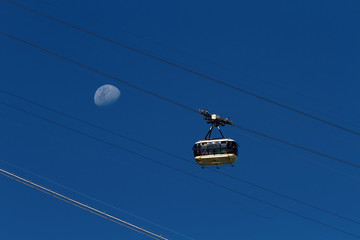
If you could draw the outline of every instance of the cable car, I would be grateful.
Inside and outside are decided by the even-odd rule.
[[[216,165],[215,166],[226,164],[229,164],[233,166],[233,164],[237,159],[238,152],[237,148],[237,144],[233,139],[228,139],[222,138],[224,139],[202,140],[196,142],[193,148],[194,153],[195,161],[202,166]]]
[[[230,164],[232,166],[237,159],[238,153],[238,144],[232,139],[224,137],[220,129],[219,125],[224,126],[227,124],[233,125],[233,122],[228,120],[229,119],[224,119],[219,116],[215,114],[211,114],[207,111],[199,110],[200,113],[206,117],[204,118],[211,126],[209,131],[203,140],[199,140],[194,144],[193,149],[195,161],[204,168],[204,166],[214,166],[218,167],[220,165]],[[222,137],[223,138],[218,138],[212,139],[211,134],[214,127],[217,127]]]

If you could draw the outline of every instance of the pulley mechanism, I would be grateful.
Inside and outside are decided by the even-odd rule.
[[[211,134],[214,127],[217,127],[223,139],[224,138],[225,138],[222,133],[219,126],[225,126],[226,124],[233,125],[233,122],[231,121],[227,118],[223,118],[218,115],[209,113],[207,110],[199,110],[199,113],[205,116],[204,119],[208,122],[206,123],[211,124],[210,130],[209,130],[204,139],[211,139]]]

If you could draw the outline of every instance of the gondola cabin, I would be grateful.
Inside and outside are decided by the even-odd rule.
[[[237,159],[238,151],[237,144],[234,140],[230,139],[220,138],[222,139],[207,139],[196,142],[193,148],[194,155],[196,162],[202,166],[208,166],[212,165],[216,166],[221,165],[228,164],[232,165]]]

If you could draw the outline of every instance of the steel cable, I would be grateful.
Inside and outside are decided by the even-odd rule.
[[[25,40],[0,30],[0,34],[1,34],[10,38],[31,46],[42,51],[47,53],[84,68],[88,70],[99,74],[105,77],[122,83],[128,86],[136,89],[147,94],[158,98],[167,102],[178,106],[194,113],[199,112],[195,109],[179,102],[163,96],[146,89],[133,84],[119,78],[107,73],[74,60],[57,53]],[[265,137],[284,144],[315,154],[340,162],[347,165],[355,167],[360,168],[360,164],[353,163],[331,155],[314,150],[310,148],[271,136],[239,125],[233,125],[240,129],[260,136]]]
[[[89,199],[93,201],[116,210],[143,221],[151,224],[164,230],[168,231],[186,239],[194,240],[196,240],[192,238],[176,231],[161,225],[129,212],[123,209],[121,209],[117,207],[105,202],[93,197],[85,194],[59,183],[54,181],[35,173],[4,160],[0,159],[0,162],[27,173],[32,175],[38,178],[60,187],[67,190]]]
[[[190,73],[211,81],[242,93],[256,98],[282,108],[312,119],[318,121],[322,123],[339,129],[355,135],[360,136],[360,132],[353,130],[348,128],[313,115],[289,106],[273,100],[250,91],[233,85],[220,80],[216,78],[192,69],[188,67],[184,66],[178,64],[165,59],[146,52],[130,46],[111,39],[85,29],[74,25],[67,22],[51,16],[37,10],[32,9],[23,5],[7,0],[1,0],[3,1],[37,15],[48,19],[74,29],[90,35],[97,38],[101,39],[116,45],[127,49],[156,60]]]
[[[7,95],[17,98],[23,101],[42,108],[55,113],[76,121],[103,131],[119,137],[123,138],[127,140],[149,148],[162,153],[189,163],[197,165],[194,161],[191,161],[183,157],[169,152],[157,147],[148,144],[129,137],[119,133],[89,122],[57,110],[36,102],[7,91],[0,89],[0,92]],[[209,168],[209,170],[243,183],[251,186],[271,193],[280,196],[284,198],[301,204],[326,213],[340,218],[360,225],[360,222],[356,220],[346,217],[336,213],[316,206],[297,199],[278,192],[265,187],[240,178],[214,169]]]
[[[168,239],[142,228],[128,222],[115,217],[111,215],[96,209],[80,202],[60,194],[56,192],[27,180],[7,171],[0,169],[0,174],[7,177],[15,180],[21,183],[52,196],[77,207],[104,218],[121,225],[125,227],[143,234],[151,238],[156,239],[161,239],[166,240]]]
[[[355,234],[344,230],[340,228],[336,227],[315,219],[282,207],[264,200],[245,193],[239,191],[218,183],[199,176],[181,169],[172,166],[150,157],[143,155],[120,146],[113,143],[91,135],[49,119],[40,116],[28,111],[7,103],[0,100],[0,104],[24,113],[25,113],[34,117],[53,124],[68,130],[102,143],[118,149],[131,154],[138,157],[148,160],[162,166],[176,171],[183,174],[210,184],[214,185],[227,191],[235,193],[263,204],[301,218],[323,226],[359,239],[360,239],[360,235]]]

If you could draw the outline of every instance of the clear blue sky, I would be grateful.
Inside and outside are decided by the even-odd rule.
[[[359,88],[360,84],[360,1],[322,1],[318,0],[294,1],[148,1],[142,0],[120,1],[67,0],[61,1],[39,0],[18,0],[17,2],[110,38],[187,66],[232,84],[360,132]],[[0,160],[10,162],[18,166],[194,239],[285,239],[356,239],[351,237],[185,175],[1,105],[0,110]],[[0,30],[5,31],[196,109],[203,108],[229,118],[237,124],[360,164],[360,138],[245,95],[230,89],[53,22],[0,1]],[[52,56],[0,35],[1,53],[1,89],[11,92],[183,157],[193,161],[191,148],[194,142],[204,137],[208,128],[200,116]],[[234,168],[224,167],[222,171],[331,211],[360,221],[359,169],[254,136],[250,137],[238,129],[226,126],[222,133],[240,143],[239,158]],[[0,228],[2,239],[23,239],[148,239],[143,236],[4,177],[0,175]],[[199,167],[89,127],[0,93],[1,100],[191,173],[350,232],[360,234],[358,225],[312,209],[230,179]],[[0,167],[6,169],[119,217],[173,239],[185,239],[178,235],[83,197],[0,161]],[[102,84],[114,84],[121,90],[121,96],[117,103],[105,108],[95,106],[92,95]]]

